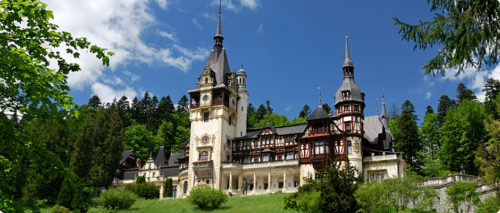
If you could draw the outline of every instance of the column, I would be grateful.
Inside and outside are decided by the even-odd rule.
[[[269,170],[268,175],[268,187],[267,192],[270,193],[271,191],[272,184],[271,183],[271,173]]]
[[[165,186],[164,188],[165,184],[165,180],[162,184],[161,182],[160,189],[160,199],[163,199],[164,198],[163,194],[164,195]]]
[[[254,171],[253,178],[254,176],[253,183],[253,194],[255,195],[256,194],[256,190],[257,186],[256,175]]]
[[[239,195],[243,195],[243,189],[242,191],[243,185],[243,175],[240,174],[238,177],[238,191]]]
[[[287,180],[286,173],[286,169],[284,169],[283,172],[283,192],[286,192],[287,190]]]
[[[228,190],[232,192],[232,174],[230,171],[229,176],[229,185]]]

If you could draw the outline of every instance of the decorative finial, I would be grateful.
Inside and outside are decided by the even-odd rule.
[[[322,104],[322,99],[321,95],[322,97],[321,92],[321,86],[318,87],[319,93],[319,101],[320,107]]]

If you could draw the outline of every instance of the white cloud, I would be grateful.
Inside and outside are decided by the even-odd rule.
[[[98,82],[93,84],[92,85],[92,89],[93,93],[99,97],[101,101],[101,102],[106,103],[112,102],[115,98],[117,99],[123,96],[125,96],[130,100],[131,100],[138,95],[137,94],[135,90],[130,87],[125,87],[124,89],[120,90],[115,89],[107,85]]]
[[[430,91],[427,91],[425,94],[425,99],[430,99],[430,98],[432,94]]]
[[[263,28],[263,24],[260,24],[257,29],[257,33],[262,33],[264,29]]]
[[[217,16],[214,14],[210,14],[207,12],[205,12],[201,14],[201,17],[212,21],[217,21]]]
[[[196,18],[192,18],[191,20],[192,22],[197,28],[202,29],[204,28],[198,23],[198,22]]]
[[[167,0],[156,0],[157,4],[163,9],[167,9],[168,4]]]
[[[293,107],[292,105],[288,105],[285,109],[286,112],[287,110],[287,112],[291,110]]]
[[[147,63],[161,62],[185,72],[189,69],[194,60],[204,60],[202,54],[208,51],[199,48],[193,50],[172,46],[166,47],[158,47],[147,44],[141,39],[141,35],[146,30],[151,28],[159,28],[154,17],[151,12],[151,7],[158,5],[163,9],[167,9],[169,0],[108,0],[104,1],[98,0],[67,0],[63,1],[55,0],[47,0],[48,8],[54,12],[54,23],[60,26],[60,30],[71,32],[74,37],[85,37],[93,43],[112,51],[116,54],[110,58],[110,68],[112,72],[103,72],[105,68],[100,61],[88,52],[82,51],[80,58],[69,61],[81,64],[82,71],[69,74],[68,84],[71,88],[83,90],[89,85],[95,93],[99,89],[106,91],[98,93],[109,97],[113,94],[132,94],[132,88],[128,87],[122,81],[117,85],[112,76],[127,76],[131,78],[132,82],[141,79],[138,75],[116,69],[119,64],[121,68],[131,62],[137,61]],[[169,39],[175,44],[179,42],[175,36],[175,32],[166,32],[160,29],[156,29],[158,35]],[[110,87],[119,85],[126,86],[124,90],[116,90]]]
[[[447,81],[463,82],[470,89],[474,91],[479,101],[484,101],[485,94],[482,90],[487,79],[488,78],[492,78],[500,80],[500,63],[496,67],[490,70],[482,70],[478,71],[477,69],[471,67],[465,68],[463,72],[457,75],[457,69],[450,69],[446,70],[445,74],[439,80],[443,81],[449,80]]]
[[[241,5],[242,5],[249,8],[253,10],[257,8],[260,4],[260,1],[258,0],[240,0]]]
[[[233,1],[234,0],[222,0],[221,3],[224,8],[230,11],[232,11],[238,13],[241,9],[246,8],[253,10],[254,10],[260,6],[260,0],[239,0],[239,5],[234,4]],[[212,2],[212,6],[213,5],[219,6],[219,0],[213,0]]]
[[[168,33],[164,31],[159,31],[159,35],[163,37],[167,38],[172,41],[175,42],[177,42],[177,40],[174,35],[173,33]]]

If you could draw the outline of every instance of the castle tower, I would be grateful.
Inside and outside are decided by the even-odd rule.
[[[360,173],[362,170],[362,144],[363,130],[364,108],[365,107],[364,100],[364,94],[355,83],[354,78],[354,66],[350,58],[348,38],[346,35],[345,40],[345,60],[343,64],[343,80],[341,86],[337,91],[334,98],[336,112],[334,121],[337,127],[338,127],[346,134],[343,143],[347,147],[346,152],[351,164],[357,168]]]
[[[214,38],[214,44],[202,73],[198,78],[196,87],[188,92],[190,96],[189,112],[190,114],[191,128],[189,150],[188,180],[188,193],[195,185],[206,184],[215,188],[221,188],[221,164],[225,162],[230,162],[231,154],[231,143],[233,138],[246,133],[246,126],[247,100],[248,96],[244,84],[238,84],[237,80],[242,79],[246,82],[246,75],[244,71],[238,74],[230,71],[225,49],[223,46],[223,39],[221,27],[221,11],[219,7],[219,16],[217,28]]]

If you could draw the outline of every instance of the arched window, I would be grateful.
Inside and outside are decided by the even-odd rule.
[[[208,160],[208,152],[207,151],[204,151],[200,152],[199,160],[201,161],[202,160]]]
[[[186,194],[188,189],[188,183],[186,180],[183,185],[184,189],[183,187],[183,193]]]

